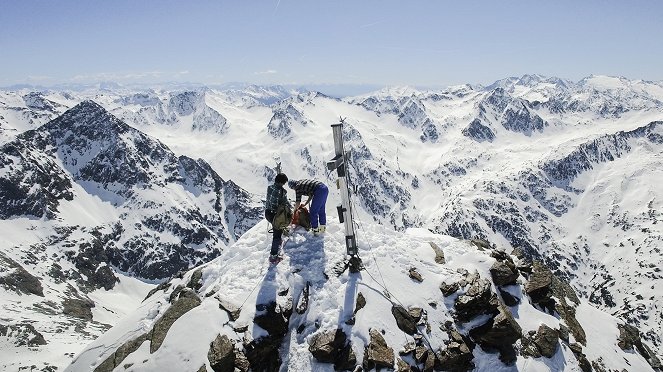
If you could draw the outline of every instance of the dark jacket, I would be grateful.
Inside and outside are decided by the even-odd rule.
[[[265,210],[274,213],[277,209],[279,205],[284,204],[290,207],[287,197],[287,193],[283,186],[277,184],[273,184],[267,187],[267,196],[265,204]]]

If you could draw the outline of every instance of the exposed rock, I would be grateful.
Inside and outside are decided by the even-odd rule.
[[[520,299],[519,298],[514,296],[510,293],[500,288],[498,288],[498,290],[502,299],[507,306],[515,306],[519,304],[520,303]]]
[[[582,351],[583,349],[581,344],[575,343],[571,343],[569,346],[577,360],[582,371],[585,372],[592,372],[592,366],[586,356]]]
[[[144,301],[160,290],[165,292],[167,290],[170,288],[171,284],[170,282],[162,282],[156,287],[149,291],[147,295],[143,300]]]
[[[634,346],[637,350],[647,361],[653,368],[658,369],[662,368],[661,362],[653,352],[646,344],[642,342],[639,330],[633,326],[628,324],[618,324],[618,328],[620,332],[618,339],[618,346],[623,350],[634,350]]]
[[[230,320],[235,321],[240,318],[239,317],[242,311],[238,307],[231,303],[219,297],[217,297],[219,304],[220,309],[224,310],[229,316]]]
[[[44,297],[43,288],[39,279],[31,274],[26,270],[17,262],[6,256],[4,253],[0,252],[0,264],[6,265],[12,271],[8,274],[0,277],[0,286],[1,286],[19,293],[32,294],[39,296]]]
[[[481,123],[481,120],[477,118],[472,121],[467,127],[462,130],[462,134],[467,137],[474,139],[476,141],[481,142],[486,141],[491,142],[495,139],[495,134],[492,129],[485,125]]]
[[[201,279],[202,281],[202,269],[197,269],[199,270],[194,271],[188,284],[187,283],[187,287],[192,289],[196,291],[199,290],[202,286]]]
[[[360,291],[357,296],[355,308],[354,313],[355,314],[360,310],[366,306],[366,300],[364,296]]]
[[[282,362],[279,352],[283,337],[281,336],[276,336],[270,335],[252,341],[247,345],[245,347],[245,354],[250,366],[249,370],[258,371],[278,371]]]
[[[13,339],[13,344],[16,346],[24,346],[35,347],[48,344],[42,334],[36,330],[32,324],[26,323],[21,324],[9,325],[4,325],[0,324],[0,336]]]
[[[150,348],[150,353],[153,353],[158,350],[172,325],[176,321],[183,315],[192,309],[200,305],[202,301],[190,290],[188,291],[182,291],[177,301],[174,302],[155,323],[150,336],[151,341]]]
[[[459,290],[459,283],[455,282],[450,284],[448,284],[444,282],[440,285],[440,289],[444,297],[446,297],[450,296],[455,293]]]
[[[63,314],[82,319],[87,320],[92,320],[93,318],[91,309],[95,306],[94,302],[88,299],[76,299],[68,298],[63,300],[62,304],[63,308]]]
[[[454,329],[446,329],[450,339],[445,350],[441,350],[439,358],[439,365],[435,366],[437,370],[446,370],[456,372],[466,372],[474,369],[473,356],[472,350],[474,349],[474,345],[470,339],[462,335]]]
[[[551,328],[544,324],[543,323],[533,335],[529,335],[523,338],[521,354],[525,356],[530,356],[536,358],[543,356],[551,359],[557,351],[559,332],[556,330]]]
[[[471,239],[470,242],[472,244],[478,248],[480,250],[489,249],[493,248],[492,247],[491,243],[486,240],[482,239]]]
[[[144,342],[148,340],[148,334],[144,334],[127,342],[121,346],[112,354],[102,362],[99,366],[94,369],[94,372],[111,372],[118,366],[120,366],[124,359],[129,355],[137,350],[142,344]]]
[[[363,366],[366,370],[386,368],[393,368],[395,355],[393,349],[387,345],[381,333],[374,329],[370,329],[370,343],[366,346],[364,354]]]
[[[233,342],[225,335],[218,334],[214,341],[210,344],[210,348],[207,355],[210,365],[215,372],[234,372],[235,356],[235,351]]]
[[[456,312],[454,315],[459,321],[466,322],[478,315],[482,314],[497,313],[497,303],[496,296],[491,289],[491,284],[489,280],[480,278],[473,281],[465,294],[458,296],[455,302],[455,308]]]
[[[398,327],[404,332],[410,335],[413,335],[418,332],[416,326],[417,322],[410,313],[406,309],[399,305],[393,305],[391,311],[396,321]]]
[[[297,314],[301,314],[305,313],[308,308],[309,298],[310,284],[311,283],[307,281],[305,286],[302,291],[301,295],[299,298],[298,303],[296,309]]]
[[[436,245],[435,243],[431,242],[429,242],[429,243],[435,254],[435,262],[439,264],[445,264],[446,262],[443,250]]]
[[[539,261],[535,261],[533,265],[533,270],[525,287],[526,293],[531,297],[533,302],[541,307],[550,313],[556,311],[565,322],[576,341],[584,345],[586,344],[586,336],[584,330],[575,317],[575,306],[581,302],[571,287],[566,283],[555,277],[549,269]]]
[[[515,247],[512,251],[511,254],[521,260],[525,258],[525,253],[523,249],[519,247]]]
[[[498,261],[494,263],[490,269],[490,273],[494,283],[499,286],[509,285],[516,284],[519,276],[519,273],[514,263],[509,261]]]
[[[276,302],[272,300],[269,304],[265,305],[265,311],[256,315],[254,319],[255,324],[256,324],[268,332],[272,336],[282,336],[287,333],[289,322],[289,318],[292,313],[292,307],[284,307],[278,306]]]
[[[400,358],[398,358],[397,361],[397,366],[396,371],[399,372],[409,372],[414,370],[409,364]]]
[[[315,334],[312,338],[308,349],[316,360],[323,363],[334,363],[339,358],[341,351],[345,346],[347,337],[342,329],[332,330]]]
[[[423,282],[423,278],[416,268],[415,269],[414,267],[409,269],[409,277],[412,279],[417,281],[418,282]]]
[[[522,330],[520,326],[516,321],[508,308],[502,304],[499,304],[498,309],[499,313],[494,318],[490,319],[482,325],[470,330],[470,336],[486,350],[497,349],[500,353],[500,359],[506,364],[510,364],[516,361],[516,357],[513,345],[516,341],[522,337]]]

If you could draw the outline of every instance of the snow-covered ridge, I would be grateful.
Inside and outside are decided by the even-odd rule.
[[[275,266],[267,263],[267,244],[270,236],[264,233],[264,221],[240,238],[232,251],[159,287],[146,299],[138,310],[92,344],[76,358],[67,371],[109,371],[121,368],[128,371],[171,370],[211,371],[216,370],[353,370],[360,365],[365,369],[477,370],[504,371],[515,369],[527,371],[587,370],[592,368],[650,370],[661,365],[644,344],[617,320],[578,299],[568,285],[556,278],[541,264],[527,261],[492,248],[483,241],[469,242],[416,229],[404,234],[372,224],[365,225],[360,232],[360,254],[364,259],[364,269],[356,274],[343,268],[344,233],[338,221],[330,221],[330,229],[323,239],[302,231],[292,233],[285,247],[285,260]]]

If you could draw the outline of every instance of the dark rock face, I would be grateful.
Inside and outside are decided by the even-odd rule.
[[[517,280],[519,276],[519,272],[513,262],[505,261],[496,261],[490,269],[490,271],[494,284],[499,286],[516,284],[516,280]]]
[[[495,133],[489,127],[482,124],[481,120],[477,118],[470,123],[467,127],[462,130],[462,134],[467,137],[471,138],[478,142],[486,141],[491,142],[496,138]]]
[[[235,369],[234,365],[235,363],[235,352],[234,345],[228,337],[224,335],[218,335],[214,341],[210,344],[210,348],[208,352],[208,359],[212,368],[215,372],[233,372]]]
[[[363,366],[366,370],[385,368],[393,368],[395,355],[393,349],[387,345],[381,333],[377,330],[371,328],[370,333],[370,343],[365,347]]]
[[[556,352],[558,348],[559,331],[551,328],[544,324],[542,324],[536,332],[532,336],[531,334],[523,338],[521,354],[525,356],[530,356],[536,358],[543,356],[548,358],[552,358]]]
[[[450,340],[446,348],[440,352],[439,363],[438,369],[442,369],[454,372],[465,372],[473,370],[475,366],[473,362],[474,357],[472,351],[474,348],[474,343],[469,338],[464,336],[454,329],[448,329],[447,332],[449,335]]]
[[[309,120],[305,118],[303,114],[294,106],[290,103],[285,103],[285,104],[275,109],[274,113],[267,126],[268,133],[273,137],[279,139],[286,139],[290,137],[292,133],[292,129],[294,125],[306,126],[309,125]]]
[[[4,253],[0,252],[0,269],[3,265],[8,268],[8,272],[0,272],[0,286],[19,293],[32,294],[39,296],[44,297],[43,288],[39,279],[28,272],[17,262],[7,257]]]
[[[541,132],[547,124],[543,119],[529,110],[524,100],[517,99],[509,106],[503,114],[502,121],[502,125],[508,130],[522,133],[529,136],[536,131]]]
[[[423,278],[416,268],[410,268],[408,273],[410,278],[418,282],[423,282]]]
[[[201,301],[193,291],[182,291],[180,294],[179,299],[172,304],[155,324],[151,333],[151,337],[150,352],[153,353],[158,350],[166,336],[168,331],[174,322],[187,312],[200,305]]]
[[[522,330],[520,326],[516,321],[508,308],[500,304],[498,308],[499,313],[484,324],[469,331],[470,335],[479,345],[488,350],[494,349],[499,351],[501,360],[506,364],[510,364],[516,361],[516,355],[512,344],[522,337]]]
[[[639,330],[636,328],[628,324],[619,324],[618,326],[620,333],[618,340],[618,346],[623,350],[632,350],[636,349],[647,361],[654,369],[659,369],[663,368],[662,364],[655,354],[646,344],[642,342]]]
[[[399,305],[393,305],[391,311],[396,321],[398,327],[404,332],[410,335],[414,335],[417,331],[416,324],[417,326],[417,321],[406,309]]]
[[[479,315],[496,313],[497,309],[497,301],[496,296],[491,289],[491,284],[489,280],[478,278],[471,283],[469,288],[465,294],[458,296],[455,302],[455,317],[462,322],[466,322]]]
[[[571,287],[553,275],[549,269],[539,261],[535,261],[533,265],[533,271],[525,287],[526,293],[531,297],[532,301],[550,313],[556,311],[565,322],[576,341],[582,344],[586,344],[586,336],[584,330],[575,317],[575,307],[581,302]]]
[[[22,346],[37,347],[41,345],[46,345],[47,343],[42,334],[36,330],[32,324],[26,323],[21,324],[14,324],[4,325],[0,324],[0,336],[4,337],[11,338],[15,346]]]
[[[308,349],[316,360],[323,363],[337,363],[342,355],[343,351],[347,345],[346,341],[347,337],[345,333],[341,329],[337,329],[319,333],[313,336]]]
[[[94,370],[94,372],[112,372],[116,367],[120,366],[125,358],[129,355],[137,350],[144,342],[149,340],[148,334],[145,334],[138,337],[127,342],[121,346],[112,354],[97,367]]]
[[[66,299],[62,302],[63,314],[82,319],[87,320],[92,320],[93,317],[91,309],[95,306],[94,302],[88,299],[76,299],[70,298]]]

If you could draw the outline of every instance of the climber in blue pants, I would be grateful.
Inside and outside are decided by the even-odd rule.
[[[311,227],[315,235],[316,235],[326,232],[326,202],[328,194],[328,189],[326,185],[319,181],[306,179],[302,180],[292,180],[288,181],[288,186],[296,192],[296,209],[300,207],[302,198],[304,195],[308,196],[308,200],[302,206],[307,206],[309,202],[311,202],[310,211],[309,209],[310,217]]]

